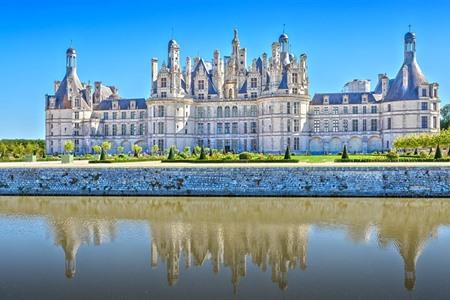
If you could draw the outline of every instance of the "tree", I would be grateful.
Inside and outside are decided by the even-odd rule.
[[[92,151],[97,154],[100,154],[102,150],[102,147],[99,145],[95,145],[92,147]]]
[[[440,128],[443,129],[448,129],[450,125],[450,104],[447,104],[441,108],[440,113],[441,117],[440,122]]]
[[[69,140],[67,140],[66,142],[65,140],[64,147],[64,151],[69,154],[71,154],[72,153],[74,149],[74,145],[73,141]]]
[[[434,157],[435,160],[442,159],[442,155],[439,144],[437,144],[436,151]]]
[[[122,146],[118,146],[117,149],[117,153],[119,154],[123,154],[124,150],[124,147]]]
[[[341,159],[345,160],[349,159],[349,156],[347,151],[347,147],[345,144],[343,150],[342,154]]]
[[[173,160],[175,159],[175,155],[173,147],[170,147],[169,153],[168,156],[168,160]]]
[[[134,157],[139,157],[139,155],[140,155],[142,151],[142,147],[137,144],[134,144],[133,147]]]
[[[213,155],[213,150],[214,149],[210,148],[209,155],[211,158]]]
[[[200,155],[199,159],[201,160],[205,160],[206,159],[206,155],[204,147],[202,146],[200,151]]]
[[[289,160],[291,159],[291,155],[289,145],[286,147],[285,155],[284,156],[284,160]]]
[[[156,143],[155,145],[153,145],[151,149],[152,155],[156,155],[159,151],[159,147]]]
[[[111,143],[108,141],[104,141],[101,145],[101,146],[105,153],[107,153],[111,148]]]

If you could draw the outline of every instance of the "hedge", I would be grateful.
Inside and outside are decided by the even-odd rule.
[[[296,163],[299,161],[294,159],[288,160],[283,160],[285,159],[279,160],[242,160],[244,159],[236,160],[169,160],[167,159],[160,162],[165,163],[180,163],[178,162],[185,163]]]

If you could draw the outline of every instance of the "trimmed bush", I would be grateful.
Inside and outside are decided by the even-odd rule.
[[[252,159],[252,154],[248,152],[243,152],[239,154],[239,159],[242,160],[248,160]]]
[[[174,160],[175,158],[175,154],[173,148],[174,147],[170,147],[169,153],[168,156],[168,160]]]
[[[200,155],[199,159],[201,160],[205,160],[206,159],[206,155],[203,145],[200,150]]]
[[[284,156],[284,160],[290,160],[291,158],[290,150],[289,145],[286,147],[285,155]]]
[[[436,153],[435,151],[434,159],[437,160],[442,159],[442,154],[440,149],[440,145],[438,144],[437,143]]]
[[[349,158],[349,156],[347,151],[347,147],[348,146],[344,145],[342,154],[341,159],[344,160],[348,160]]]
[[[398,160],[399,158],[399,157],[398,153],[392,150],[391,150],[386,154],[386,158],[389,160]]]

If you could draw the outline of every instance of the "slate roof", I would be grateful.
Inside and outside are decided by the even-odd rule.
[[[209,71],[208,66],[210,67],[210,64],[206,64],[202,58],[201,58],[195,67],[191,74],[191,93],[193,96],[194,92],[194,79],[196,74],[199,70],[200,68],[204,68],[204,71],[208,80],[208,94],[217,94],[217,88],[216,88],[212,79],[212,75]]]
[[[415,56],[406,56],[405,61],[401,67],[396,77],[392,83],[384,100],[386,101],[418,99],[418,88],[421,84],[428,83],[420,68],[416,61]],[[408,69],[408,84],[406,88],[403,88],[403,69],[406,65]]]
[[[72,70],[68,70],[65,76],[61,82],[59,87],[55,94],[56,101],[55,104],[55,108],[60,109],[66,109],[71,108],[71,104],[68,98],[68,91],[71,87],[74,95],[79,94],[81,99],[81,106],[88,107],[88,105],[85,93],[85,89],[83,85],[78,77],[75,69],[70,69]],[[72,83],[68,82],[71,80]]]
[[[117,100],[119,107],[120,110],[126,110],[130,109],[130,102],[135,100],[136,104],[136,109],[147,109],[147,104],[145,99],[143,98],[139,98],[137,99],[120,99],[116,100],[112,99],[108,99],[101,101],[97,108],[94,110],[112,110],[112,102]]]
[[[238,93],[240,94],[244,94],[247,93],[247,80],[245,80],[245,81],[240,89]]]
[[[281,80],[278,88],[281,89],[288,89],[288,82],[287,73],[285,70],[282,75],[282,80]]]
[[[375,86],[375,90],[372,92],[376,94],[381,94],[382,92],[382,82],[383,81],[379,80],[376,87]],[[390,86],[391,86],[394,81],[394,79],[390,79],[388,82],[388,90]]]
[[[343,104],[343,97],[344,95],[348,95],[348,103],[351,104],[362,104],[362,96],[364,95],[368,95],[368,103],[375,103],[376,101],[372,93],[318,93],[317,95],[316,93],[310,103],[313,105],[323,105],[324,97],[325,96],[329,96],[329,105],[336,105]]]

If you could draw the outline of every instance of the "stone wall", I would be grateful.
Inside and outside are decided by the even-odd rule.
[[[252,167],[197,167],[120,168],[0,168],[0,194],[5,195],[155,195],[184,196],[188,195],[209,196],[375,196],[430,197],[450,197],[450,167],[428,167]]]

